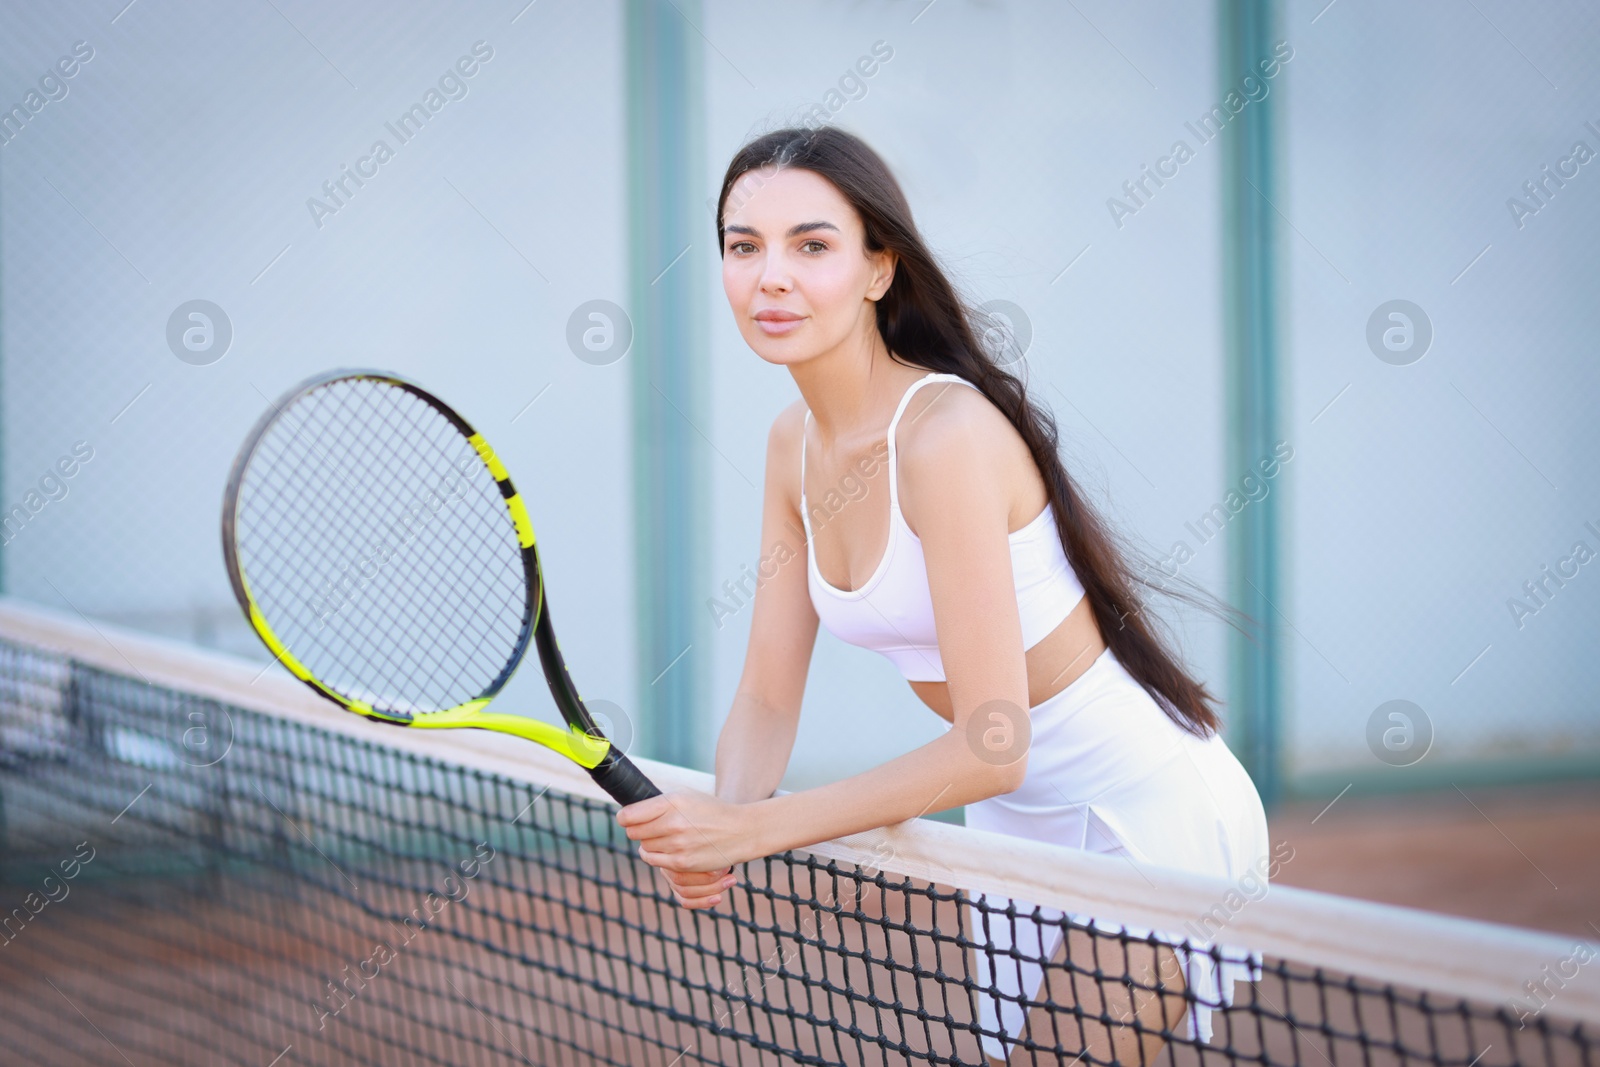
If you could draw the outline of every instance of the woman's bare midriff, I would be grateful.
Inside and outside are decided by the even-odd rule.
[[[1025,653],[1030,708],[1035,707],[1063,690],[1080,676],[1107,647],[1086,597],[1054,631]],[[947,683],[940,681],[913,681],[908,683],[922,702],[948,722],[954,721]]]

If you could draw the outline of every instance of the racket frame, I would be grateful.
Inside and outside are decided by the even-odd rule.
[[[544,594],[544,580],[536,548],[536,538],[526,505],[491,446],[464,418],[421,386],[392,372],[348,368],[327,371],[307,378],[286,391],[255,423],[234,461],[224,493],[222,527],[224,560],[233,592],[256,634],[280,664],[321,696],[349,711],[381,723],[421,728],[478,728],[509,734],[544,745],[579,764],[616,796],[615,785],[640,799],[658,792],[599,728],[572,681],[554,634]],[[370,379],[404,390],[446,418],[470,445],[496,483],[516,531],[527,579],[527,595],[517,643],[500,674],[479,695],[459,705],[433,712],[415,713],[379,708],[341,694],[317,678],[273,631],[252,592],[237,549],[237,511],[243,482],[257,447],[290,406],[304,395],[344,380]],[[529,717],[485,710],[519,666],[530,641],[537,647],[548,686],[566,725],[566,729]]]

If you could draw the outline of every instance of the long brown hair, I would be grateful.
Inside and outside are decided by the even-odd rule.
[[[1176,724],[1203,738],[1220,728],[1213,693],[1189,674],[1168,647],[1160,623],[1144,611],[1142,589],[1156,590],[1217,614],[1236,627],[1243,614],[1187,579],[1176,579],[1153,567],[1088,504],[1069,475],[1059,453],[1058,429],[1050,410],[1029,400],[1024,382],[1004,368],[979,344],[974,326],[978,313],[960,296],[922,240],[902,189],[880,156],[858,137],[827,125],[816,128],[782,128],[755,138],[736,153],[725,174],[717,209],[718,247],[723,249],[725,211],[730,192],[738,178],[754,170],[769,175],[786,166],[811,171],[829,180],[853,206],[864,222],[866,248],[873,252],[889,249],[898,257],[892,285],[876,305],[877,325],[891,357],[905,365],[958,375],[973,384],[1008,417],[1027,445],[1047,487],[1063,548],[1083,588],[1108,646],[1123,665]]]

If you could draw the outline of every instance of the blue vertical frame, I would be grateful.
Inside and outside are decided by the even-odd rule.
[[[1278,150],[1277,119],[1283,87],[1246,107],[1230,124],[1226,134],[1222,181],[1223,275],[1227,408],[1226,478],[1231,479],[1272,454],[1280,424],[1279,266],[1277,256]],[[1229,523],[1228,590],[1231,601],[1261,623],[1250,638],[1230,630],[1231,740],[1269,808],[1282,796],[1281,740],[1282,662],[1280,607],[1284,606],[1279,538],[1281,489],[1253,504]],[[1262,59],[1271,57],[1277,34],[1276,10],[1268,0],[1219,0],[1217,57],[1220,92],[1227,92]]]
[[[702,601],[709,571],[709,502],[707,460],[700,436],[708,414],[707,335],[700,273],[715,232],[705,213],[702,62],[699,0],[629,0],[625,12],[630,314],[635,324],[630,373],[632,432],[638,699],[636,721],[639,753],[684,766],[702,766],[709,644]]]

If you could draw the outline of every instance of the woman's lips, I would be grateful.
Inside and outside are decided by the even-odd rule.
[[[795,331],[805,321],[803,317],[786,313],[792,317],[772,316],[765,317],[759,316],[754,320],[767,336],[781,336]]]

